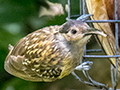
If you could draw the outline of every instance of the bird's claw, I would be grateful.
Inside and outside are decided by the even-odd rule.
[[[92,67],[89,67],[94,63],[90,61],[85,61],[87,62],[84,62],[80,65],[75,68],[75,70],[88,70]]]

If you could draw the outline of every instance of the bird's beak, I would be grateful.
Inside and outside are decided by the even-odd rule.
[[[107,36],[107,35],[103,33],[103,31],[93,28],[88,28],[86,32],[84,32],[84,36],[91,35],[101,35],[105,37]]]

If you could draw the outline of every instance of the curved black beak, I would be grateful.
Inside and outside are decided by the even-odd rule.
[[[104,32],[98,29],[94,28],[89,27],[91,28],[88,28],[84,33],[83,32],[84,36],[91,35],[101,35],[105,37],[108,36],[104,33],[102,33]]]

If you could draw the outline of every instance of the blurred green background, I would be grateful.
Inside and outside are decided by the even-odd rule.
[[[43,0],[0,0],[0,90],[69,90],[74,89],[72,90],[85,89],[94,89],[94,87],[88,86],[82,83],[75,79],[75,77],[71,75],[71,74],[67,76],[60,80],[57,80],[53,82],[48,83],[44,82],[31,82],[23,80],[19,78],[13,76],[8,73],[4,70],[4,61],[8,53],[8,44],[10,44],[14,45],[23,37],[29,33],[30,33],[43,27],[53,25],[60,25],[66,21],[67,13],[65,11],[63,15],[58,15],[54,17],[45,16],[39,17],[39,14],[41,6],[48,8],[49,8],[48,4]],[[111,86],[110,67],[110,62],[106,59],[107,60],[99,59],[87,59],[93,61],[94,63],[91,68],[89,72],[93,79],[99,82],[106,84],[106,85]],[[71,13],[75,15],[75,14],[79,14],[79,0],[74,0],[72,3],[72,11]],[[88,49],[95,48],[100,48],[96,43],[95,39],[93,37],[88,44],[87,46]],[[65,9],[65,4],[67,4],[67,0],[48,0],[54,3],[61,3]],[[77,73],[81,78],[85,78],[84,77],[81,71],[78,71]],[[105,54],[102,52],[98,54]],[[117,88],[120,88],[120,84],[118,85],[119,87]]]

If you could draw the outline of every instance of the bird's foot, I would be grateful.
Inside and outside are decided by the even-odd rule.
[[[105,85],[101,83],[95,81],[91,79],[91,78],[88,73],[88,71],[85,71],[86,75],[84,76],[89,80],[86,81],[82,79],[73,71],[72,73],[76,78],[76,79],[85,84],[90,86],[97,87],[103,90],[108,90],[108,87]]]
[[[72,73],[76,78],[77,79],[81,82],[87,85],[100,88],[104,90],[108,90],[108,87],[105,85],[101,83],[97,82],[93,80],[92,79],[89,75],[88,71],[91,67],[90,66],[94,63],[90,61],[85,61],[87,62],[83,62],[81,65],[77,66],[74,70],[82,70],[84,75],[85,75],[85,76],[87,80],[88,81],[86,81],[82,79],[78,76],[77,75],[74,71]]]
[[[92,67],[89,67],[94,63],[90,61],[85,61],[87,62],[84,62],[80,65],[75,68],[75,70],[88,70]]]

